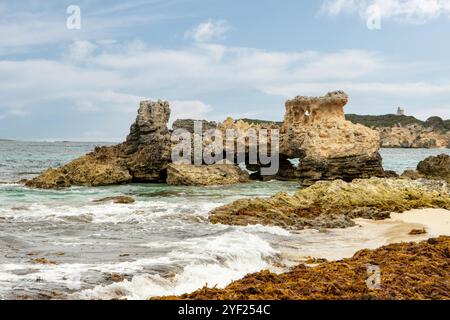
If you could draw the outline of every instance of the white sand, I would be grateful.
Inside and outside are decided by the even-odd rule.
[[[368,224],[373,224],[385,227],[388,226],[380,236],[385,239],[386,244],[390,243],[416,241],[420,241],[439,236],[444,235],[450,236],[450,211],[443,209],[418,209],[400,213],[391,213],[391,219],[380,221],[376,221]],[[414,229],[425,229],[427,233],[419,235],[409,235],[409,232]],[[367,222],[367,220],[357,219],[358,222],[364,226]]]
[[[424,227],[427,231],[429,236],[434,237],[442,235],[450,235],[450,211],[443,209],[419,209],[417,210],[412,210],[401,214],[395,213],[391,215],[391,219],[395,221],[401,221],[406,223],[415,224],[419,226]]]

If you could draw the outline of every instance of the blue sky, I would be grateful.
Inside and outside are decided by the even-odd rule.
[[[50,140],[123,141],[135,116],[139,100],[164,98],[172,103],[172,118],[195,118],[222,120],[229,116],[281,120],[284,113],[284,101],[297,95],[322,95],[333,90],[345,90],[350,96],[350,102],[346,109],[347,113],[370,114],[392,113],[401,105],[410,114],[425,119],[433,114],[450,119],[450,40],[450,0],[280,0],[245,0],[206,0],[57,1],[0,1],[0,138]],[[68,5],[78,5],[81,10],[81,30],[69,30],[66,26]],[[376,30],[368,27],[368,22],[376,22]]]

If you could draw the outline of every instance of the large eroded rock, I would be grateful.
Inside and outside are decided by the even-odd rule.
[[[170,135],[167,125],[170,115],[170,110],[168,102],[162,101],[153,102],[149,101],[142,101],[135,122],[131,127],[130,134],[124,143],[114,146],[97,148],[92,152],[75,160],[60,168],[47,170],[42,174],[26,183],[28,187],[44,188],[48,189],[75,186],[100,186],[127,183],[134,181],[145,182],[164,181],[166,168],[170,160],[171,153],[170,144]]]
[[[238,166],[230,164],[221,164],[197,166],[186,164],[170,164],[167,169],[167,183],[170,185],[206,186],[211,185],[226,185],[249,182],[249,177],[248,173],[240,169]]]
[[[382,160],[378,152],[380,147],[380,137],[378,132],[359,124],[355,124],[345,119],[344,108],[348,101],[348,96],[342,91],[328,93],[325,97],[306,97],[300,96],[286,102],[286,112],[284,124],[281,133],[280,153],[289,158],[300,158],[300,163],[298,169],[300,181],[305,186],[312,185],[315,181],[341,179],[348,181],[358,178],[368,178],[374,176],[383,177],[384,173],[382,166]]]

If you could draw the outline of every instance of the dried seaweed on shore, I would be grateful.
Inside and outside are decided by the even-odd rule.
[[[419,243],[409,243],[393,244],[374,250],[363,250],[356,253],[352,258],[334,262],[327,262],[312,268],[302,265],[297,266],[289,272],[279,275],[266,271],[248,275],[242,279],[232,283],[223,290],[214,288],[203,288],[193,293],[183,295],[179,297],[165,297],[161,299],[216,300],[334,300],[406,299],[411,300],[440,299],[450,300],[450,237],[444,236]],[[365,282],[368,278],[367,266],[379,266],[381,273],[381,289],[370,290]]]

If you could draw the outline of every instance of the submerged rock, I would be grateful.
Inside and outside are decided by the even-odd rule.
[[[135,202],[135,200],[133,197],[127,196],[116,196],[112,197],[108,197],[96,200],[93,201],[99,203],[108,202],[112,202],[116,204],[130,204]]]
[[[205,287],[193,293],[183,295],[179,297],[164,297],[163,299],[209,300],[356,300],[450,300],[450,261],[449,257],[450,237],[442,237],[418,243],[405,243],[388,245],[375,250],[362,250],[358,252],[351,258],[333,262],[322,263],[315,267],[308,267],[302,264],[283,274],[275,274],[268,271],[263,271],[248,275],[242,279],[232,283],[224,289],[211,288]],[[367,283],[369,277],[368,270],[369,265],[380,267],[381,277],[380,289],[370,289]]]
[[[424,208],[439,208],[450,209],[450,195],[447,185],[434,181],[416,181],[401,179],[388,179],[372,178],[370,179],[358,179],[350,183],[339,180],[328,182],[319,182],[309,188],[301,189],[292,196],[285,193],[280,193],[268,199],[242,199],[216,209],[211,212],[209,219],[212,223],[219,223],[233,225],[244,225],[257,224],[278,226],[288,229],[302,229],[306,227],[319,228],[343,228],[355,225],[352,218],[382,219],[389,218],[391,212],[402,212],[413,209]]]
[[[306,97],[300,96],[286,102],[286,112],[284,124],[281,133],[280,153],[289,158],[300,158],[300,163],[298,169],[300,182],[305,186],[311,185],[317,181],[326,180],[342,179],[346,181],[351,181],[358,178],[383,177],[382,159],[378,152],[380,147],[380,138],[378,132],[361,125],[345,120],[344,107],[348,101],[348,96],[342,91],[328,93],[325,97]]]
[[[142,101],[140,106],[135,123],[131,126],[130,133],[125,142],[115,146],[97,148],[92,152],[75,160],[60,168],[47,170],[38,177],[26,182],[26,186],[47,189],[55,189],[73,186],[99,186],[137,182],[147,182],[164,181],[166,167],[170,160],[170,135],[167,125],[170,114],[169,102],[161,101],[154,102],[148,101]]]
[[[206,186],[211,185],[226,185],[249,182],[249,177],[248,173],[242,170],[237,165],[223,164],[197,166],[185,164],[170,164],[167,169],[167,183],[170,185]]]

